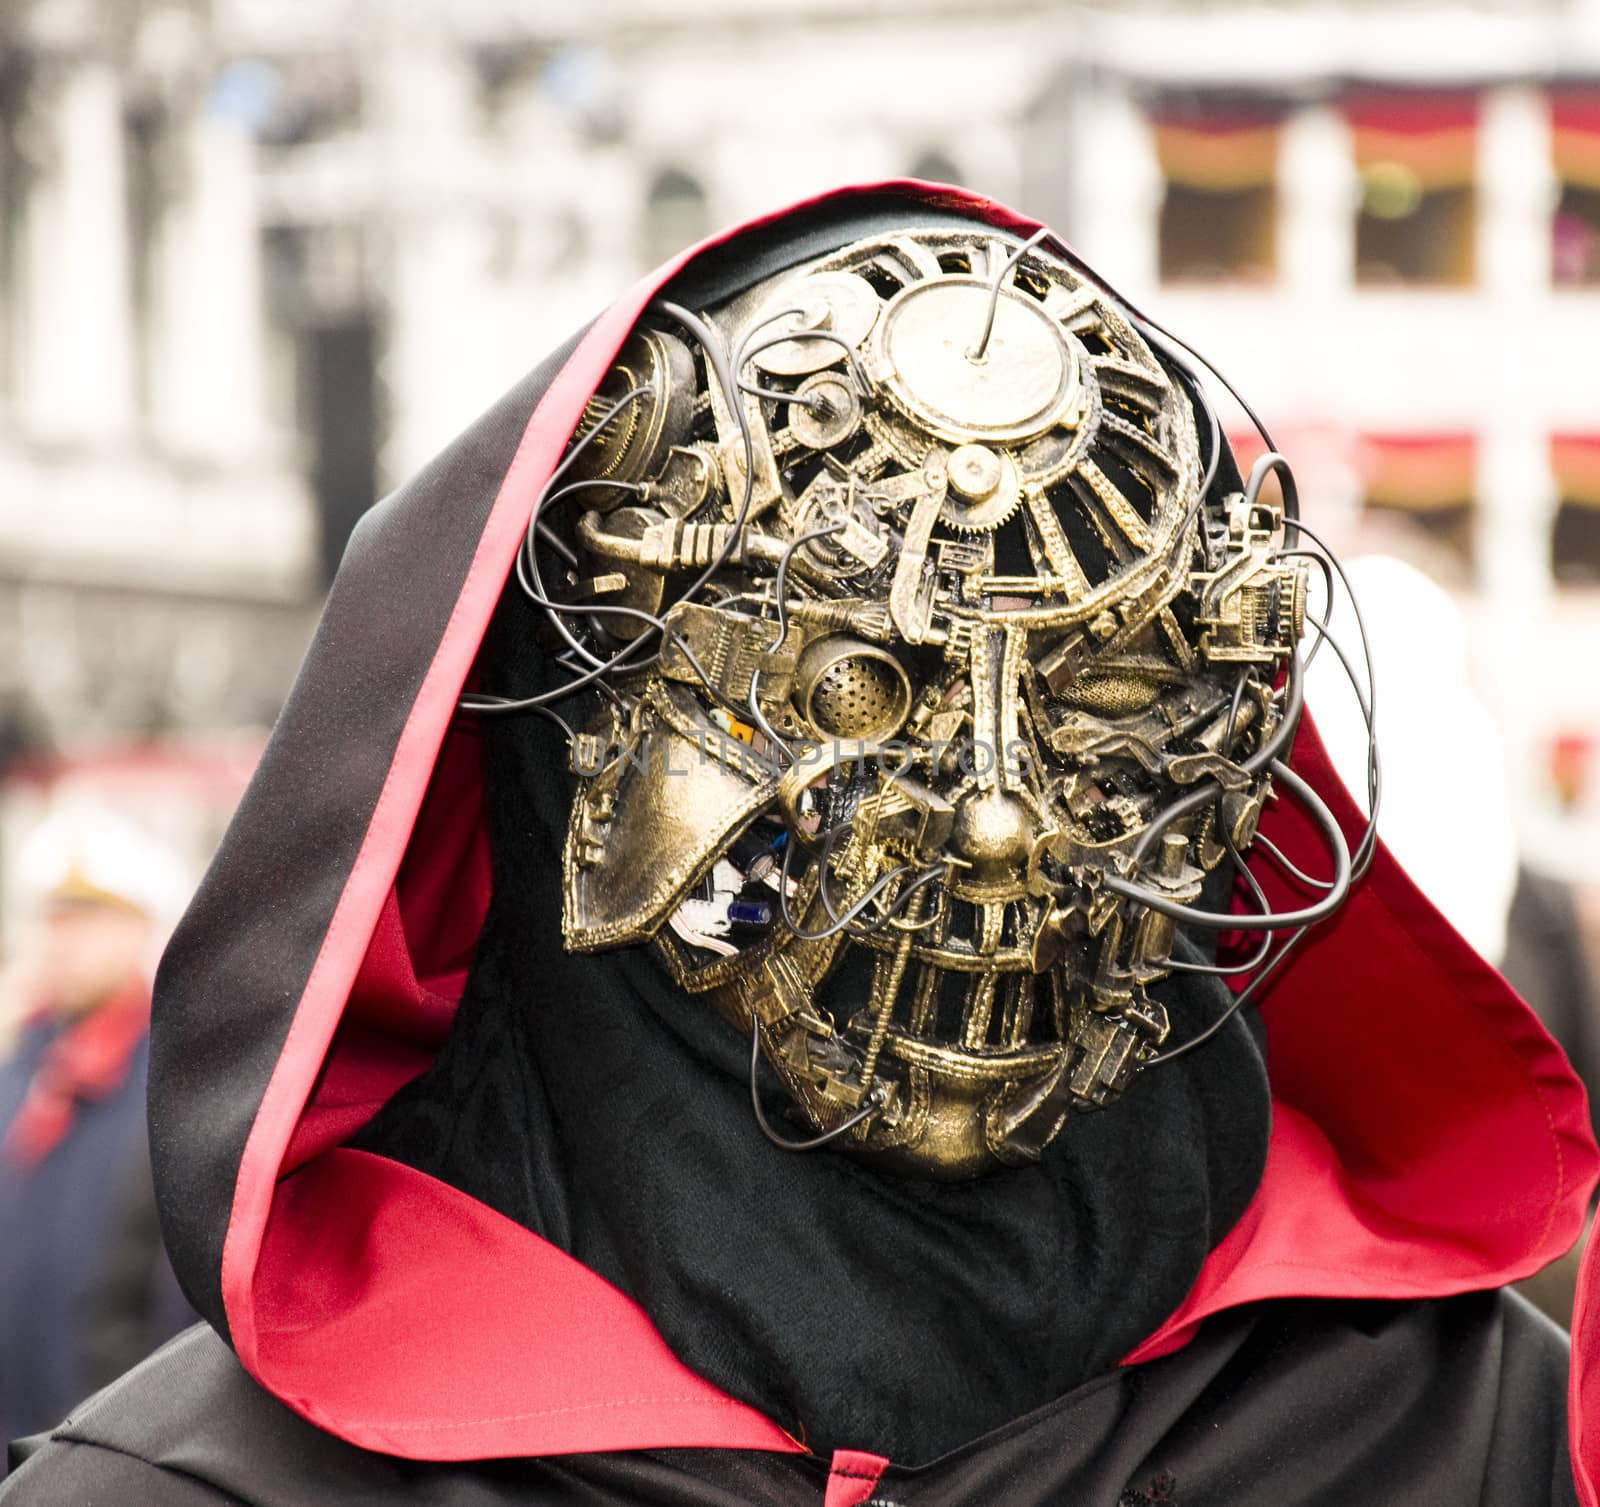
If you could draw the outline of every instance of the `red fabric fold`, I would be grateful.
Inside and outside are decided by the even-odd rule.
[[[1127,1359],[1139,1362],[1176,1348],[1208,1314],[1258,1299],[1288,1296],[1383,1298],[1440,1296],[1518,1281],[1565,1253],[1578,1238],[1600,1161],[1587,1128],[1587,1097],[1561,1051],[1510,986],[1459,937],[1380,844],[1372,869],[1342,910],[1309,943],[1262,1003],[1275,1114],[1266,1174],[1242,1220],[1214,1252],[1183,1306]],[[1292,764],[1327,801],[1353,845],[1365,823],[1307,720],[1296,739]],[[1328,871],[1321,843],[1302,813],[1279,799],[1261,829],[1310,874]],[[1307,899],[1258,855],[1252,865],[1277,909]]]
[[[860,1507],[872,1498],[877,1483],[890,1462],[880,1455],[848,1450],[835,1450],[831,1460],[823,1507]]]

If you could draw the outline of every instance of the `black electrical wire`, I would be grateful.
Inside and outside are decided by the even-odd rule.
[[[631,707],[613,686],[603,677],[599,677],[593,682],[595,689],[610,701],[613,706],[623,713],[629,712]],[[555,663],[575,674],[583,673],[583,667],[577,662],[572,654],[568,652],[556,656]]]
[[[566,497],[580,491],[597,488],[621,489],[637,494],[641,489],[637,484],[606,478],[594,478],[570,482],[554,492],[543,495],[536,505],[536,511],[515,562],[515,571],[519,587],[530,602],[543,608],[548,619],[560,629],[559,614],[589,615],[586,604],[567,604],[547,597],[535,562],[535,572],[539,577],[538,587],[529,579],[526,562],[532,551],[532,528],[537,527],[540,537],[551,543],[574,569],[579,563],[577,555],[544,521],[543,514]],[[598,656],[563,632],[574,652],[591,666],[604,663]]]
[[[510,713],[534,709],[560,701],[597,680],[613,668],[612,660],[595,664],[571,680],[548,691],[524,698],[498,698],[481,695],[463,697],[460,704],[469,711]],[[586,616],[617,615],[645,621],[659,630],[666,626],[655,614],[617,604],[568,604],[550,603],[562,611]],[[696,673],[715,693],[715,688],[687,641],[670,629],[666,629],[670,640],[685,656]],[[547,599],[533,597],[536,605],[543,605]]]
[[[943,920],[943,908],[936,902],[934,913],[921,920],[908,923],[901,919],[911,896],[919,892],[936,878],[948,877],[951,865],[947,862],[930,866],[924,873],[902,889],[892,904],[870,928],[873,933],[880,933],[889,928],[904,932],[919,932],[927,930]]]
[[[1348,657],[1326,626],[1308,617],[1339,658],[1358,700],[1368,730],[1368,786],[1369,808],[1368,824],[1357,850],[1356,871],[1358,877],[1365,872],[1376,846],[1376,827],[1382,791],[1381,760],[1376,736],[1377,684],[1372,657],[1371,644],[1358,598],[1338,557],[1316,531],[1296,518],[1292,525],[1317,545],[1338,574],[1348,596],[1362,644],[1367,689],[1365,696]]]
[[[1365,872],[1375,851],[1377,815],[1382,793],[1382,766],[1375,736],[1375,706],[1363,693],[1355,679],[1354,671],[1343,648],[1322,623],[1308,613],[1307,620],[1323,639],[1327,641],[1340,661],[1352,686],[1368,732],[1367,761],[1369,813],[1366,826],[1355,853],[1355,876],[1359,879]]]
[[[1280,761],[1274,760],[1271,765],[1272,777],[1295,794],[1323,834],[1335,862],[1335,885],[1330,893],[1304,909],[1248,919],[1248,929],[1283,931],[1310,925],[1327,918],[1342,904],[1352,879],[1352,859],[1336,819],[1309,784]],[[1191,909],[1152,888],[1104,871],[1100,879],[1101,887],[1186,924],[1213,930],[1241,930],[1241,917],[1235,914]]]
[[[1276,473],[1284,501],[1285,520],[1297,520],[1299,516],[1298,489],[1289,463],[1281,453],[1270,449],[1256,459],[1246,480],[1244,494],[1249,504],[1254,505],[1267,475]]]
[[[966,358],[973,363],[981,362],[985,357],[997,312],[1000,293],[1005,278],[1020,262],[1026,253],[1050,237],[1052,233],[1047,227],[1041,227],[1013,251],[1009,258],[995,273],[989,285],[985,318],[978,340],[965,351]]]
[[[1271,840],[1258,833],[1251,844],[1252,848],[1259,848],[1269,856],[1278,868],[1301,885],[1316,890],[1326,891],[1332,889],[1332,881],[1320,879],[1308,874],[1297,865]]]
[[[1224,440],[1222,426],[1200,375],[1171,343],[1156,335],[1153,339],[1151,329],[1144,327],[1139,317],[1124,306],[1124,312],[1145,337],[1168,360],[1188,376],[1191,384],[1191,395],[1204,413],[1210,433],[1210,446],[1207,464],[1195,497],[1180,529],[1180,533],[1187,530],[1204,506],[1219,469]]]
[[[1218,1034],[1237,1013],[1253,1001],[1257,994],[1311,929],[1307,926],[1295,931],[1234,998],[1218,1018],[1192,1038],[1147,1060],[1143,1065],[1147,1069],[1172,1062],[1199,1048]]]
[[[1297,728],[1304,700],[1303,672],[1296,654],[1291,655],[1283,693],[1284,703],[1278,723],[1273,732],[1254,753],[1239,761],[1239,767],[1249,774],[1256,775],[1266,768],[1291,741]],[[1200,787],[1163,809],[1142,829],[1128,855],[1137,862],[1143,859],[1157,839],[1176,822],[1211,803],[1218,793],[1211,780],[1207,779]]]
[[[1169,347],[1176,346],[1204,366],[1228,391],[1249,418],[1269,452],[1277,452],[1277,447],[1261,418],[1216,364],[1195,348],[1173,334],[1158,322],[1143,314],[1136,314],[1130,310],[1128,315],[1148,340],[1152,332]],[[1288,516],[1298,517],[1297,512]]]
[[[1230,704],[1228,718],[1223,737],[1223,756],[1231,760],[1237,731],[1237,723],[1243,700],[1245,690],[1255,677],[1248,670],[1241,675],[1236,683]]]
[[[512,698],[477,692],[466,692],[457,699],[457,712],[468,712],[483,716],[536,713],[545,717],[561,728],[569,744],[577,737],[576,730],[562,717],[543,702],[533,698]]]
[[[739,391],[743,394],[784,404],[801,406],[815,413],[829,408],[824,400],[815,394],[803,394],[797,391],[790,392],[739,381]]]
[[[788,634],[788,618],[786,596],[788,570],[796,550],[807,542],[839,531],[845,527],[844,522],[836,522],[798,536],[786,546],[777,564],[774,590],[778,632],[767,652],[780,648]],[[763,734],[782,752],[792,767],[797,761],[793,749],[771,726],[758,704],[757,695],[760,666],[752,670],[747,700],[749,710]]]
[[[1273,932],[1263,932],[1259,950],[1249,959],[1239,964],[1227,965],[1191,963],[1169,958],[1166,966],[1173,971],[1224,977],[1252,971],[1266,959],[1272,947]],[[1255,900],[1260,915],[1271,915],[1271,906],[1264,890],[1239,851],[1231,834],[1222,823],[1220,804],[1223,792],[1219,789],[1217,818],[1227,854]],[[1246,687],[1254,680],[1253,672],[1246,670],[1236,682],[1222,745],[1224,757],[1231,757],[1236,734],[1237,721]],[[1239,930],[1252,930],[1247,914],[1242,916]]]
[[[589,431],[572,445],[541,488],[530,515],[516,561],[517,582],[528,597],[544,607],[549,621],[581,658],[593,664],[600,662],[567,628],[555,610],[544,583],[533,541],[549,498],[557,483],[590,445],[629,404],[655,392],[653,385],[646,383],[631,388],[619,397]]]
[[[603,661],[573,636],[562,620],[563,615],[595,616],[620,615],[645,622],[656,635],[668,633],[663,616],[617,605],[556,603],[545,589],[532,540],[544,510],[555,498],[552,488],[583,451],[629,403],[655,391],[651,384],[642,384],[621,395],[582,438],[573,445],[545,483],[533,509],[516,564],[519,583],[528,599],[545,609],[547,617],[573,650],[594,668],[542,697],[520,698],[474,698],[463,702],[464,709],[508,713],[541,708],[549,701],[562,699],[607,673],[625,665],[645,648],[650,634],[642,635]],[[702,347],[739,425],[746,460],[744,496],[728,542],[702,574],[677,600],[688,600],[726,563],[746,523],[754,482],[754,442],[717,337],[706,323],[680,306],[663,300],[657,307],[688,330]],[[674,635],[677,646],[720,704],[724,699],[685,641]],[[637,490],[633,483],[608,483]]]
[[[762,1038],[759,1018],[752,1009],[752,1041],[750,1067],[750,1096],[755,1118],[764,1137],[777,1148],[788,1152],[803,1153],[819,1149],[839,1139],[883,1110],[882,1101],[866,1104],[837,1126],[812,1138],[797,1141],[784,1137],[772,1127],[766,1117],[759,1095],[757,1077],[760,1062]]]
[[[641,484],[613,478],[599,477],[580,479],[566,484],[560,490],[545,497],[534,520],[540,537],[561,555],[570,567],[576,568],[580,562],[576,552],[544,521],[543,512],[568,496],[582,490],[600,488],[622,490],[637,494],[644,490]]]
[[[1302,524],[1302,530],[1313,537],[1343,578],[1362,639],[1368,674],[1369,695],[1364,695],[1347,654],[1326,627],[1312,619],[1313,625],[1334,648],[1362,711],[1368,735],[1368,779],[1371,807],[1367,823],[1352,857],[1352,884],[1365,874],[1376,851],[1377,808],[1381,793],[1381,763],[1378,752],[1375,721],[1376,691],[1371,675],[1371,648],[1358,602],[1335,555]],[[1146,1060],[1144,1067],[1155,1067],[1178,1059],[1212,1039],[1241,1009],[1252,1003],[1312,928],[1306,924],[1293,932],[1239,993],[1217,1020],[1189,1040]],[[1332,892],[1334,884],[1305,877],[1310,887]],[[1275,846],[1268,844],[1269,852],[1276,852]],[[1238,919],[1248,926],[1248,917]]]
[[[835,331],[818,328],[803,328],[777,333],[752,347],[751,342],[758,332],[785,318],[804,317],[807,312],[803,307],[796,306],[768,314],[749,327],[741,341],[734,367],[736,373],[762,352],[792,342],[818,339],[837,345],[850,366],[858,394],[864,397],[870,392],[870,385],[861,367],[854,346]]]
[[[1274,932],[1264,931],[1258,951],[1249,960],[1233,965],[1190,963],[1169,957],[1164,966],[1173,971],[1222,977],[1253,971],[1265,961],[1273,945]],[[1238,874],[1244,881],[1259,906],[1257,914],[1268,917],[1272,914],[1270,903],[1261,885],[1246,863],[1230,836],[1224,835],[1224,843]],[[1247,913],[1237,917],[1237,931],[1255,930],[1251,916]]]
[[[780,866],[780,880],[778,891],[780,913],[785,926],[797,939],[811,941],[824,940],[845,931],[889,885],[912,872],[912,865],[901,864],[881,875],[863,895],[843,913],[831,918],[829,925],[817,931],[807,930],[794,919],[788,905],[788,891],[791,881],[792,857],[796,844],[793,840],[786,842]],[[914,882],[919,885],[929,883],[943,871],[942,867],[924,873]],[[819,892],[823,881],[819,871]],[[834,828],[824,838],[831,839]]]
[[[949,862],[931,864],[899,891],[886,909],[866,923],[856,921],[860,908],[859,902],[848,914],[841,917],[829,893],[828,884],[829,866],[838,834],[849,829],[851,822],[834,823],[823,835],[815,862],[817,877],[817,893],[831,921],[852,935],[864,935],[883,931],[904,911],[911,898],[935,880],[948,874]],[[887,885],[887,881],[911,870],[908,863],[886,875],[864,898],[873,900]],[[913,926],[897,928],[903,930],[920,930],[937,920],[935,916]],[[785,859],[793,847],[793,843],[786,846]]]
[[[736,380],[718,336],[710,326],[691,311],[674,302],[661,300],[653,306],[687,330],[701,346],[739,430],[744,459],[744,481],[743,494],[725,544],[694,582],[679,595],[678,602],[688,602],[722,569],[740,541],[747,523],[754,493],[755,447],[748,416]]]

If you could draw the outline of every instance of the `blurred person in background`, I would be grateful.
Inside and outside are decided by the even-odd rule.
[[[1600,1104],[1600,985],[1595,967],[1600,956],[1600,915],[1595,884],[1577,882],[1524,861],[1511,903],[1506,949],[1501,965],[1510,982],[1532,1003],[1571,1058],[1590,1089],[1592,1120]],[[1559,807],[1576,820],[1591,765],[1594,745],[1585,735],[1569,734],[1557,738],[1549,751],[1548,775]]]
[[[1498,965],[1507,948],[1509,914],[1518,876],[1518,846],[1508,785],[1504,744],[1495,721],[1471,683],[1467,624],[1451,593],[1411,562],[1388,552],[1346,558],[1346,575],[1358,601],[1377,674],[1382,726],[1383,840],[1416,883],[1482,958]],[[1324,649],[1310,661],[1307,690],[1325,745],[1348,789],[1361,793],[1366,782],[1367,728],[1336,656]],[[1352,623],[1347,595],[1334,608],[1335,625]],[[1441,757],[1440,729],[1449,729],[1450,747]]]
[[[20,879],[28,920],[10,978],[23,1009],[0,1067],[0,1379],[0,1432],[9,1437],[46,1425],[192,1319],[167,1265],[155,1216],[146,1133],[145,1098],[152,965],[167,928],[189,887],[180,862],[141,831],[107,812],[83,811],[51,818],[37,829],[19,857]]]

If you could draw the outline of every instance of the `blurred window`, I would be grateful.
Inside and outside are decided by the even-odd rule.
[[[1600,284],[1600,87],[1557,89],[1550,98],[1553,162],[1558,182],[1558,200],[1551,224],[1551,277],[1556,286],[1592,286]]]
[[[1075,231],[1077,210],[1077,185],[1074,173],[1075,153],[1062,149],[1062,143],[1073,139],[1085,93],[1085,63],[1073,62],[1054,67],[1036,82],[1032,96],[1025,102],[1017,119],[1018,173],[1018,202],[1030,214],[1072,239]]]
[[[1347,97],[1344,105],[1362,190],[1355,236],[1356,281],[1366,284],[1396,283],[1458,285],[1470,283],[1475,275],[1477,95],[1408,90],[1358,92]]]
[[[1159,265],[1162,278],[1171,281],[1265,281],[1274,276],[1277,246],[1277,172],[1282,108],[1251,98],[1225,96],[1166,98],[1151,112],[1155,146],[1165,186],[1159,225]]]
[[[528,40],[496,36],[472,47],[470,54],[476,77],[478,103],[484,125],[492,131],[502,128],[552,59],[547,50]]]
[[[129,301],[132,314],[135,400],[140,414],[148,415],[153,404],[159,312],[158,270],[161,234],[171,192],[171,135],[165,111],[152,99],[133,101],[124,110],[124,180],[128,234]]]
[[[368,284],[364,239],[354,225],[270,225],[263,234],[262,251],[268,338],[269,409],[277,423],[294,426],[317,509],[323,579],[330,582],[354,526],[379,491],[378,458],[386,418],[379,372],[385,330]]]
[[[1365,488],[1365,507],[1369,512],[1401,515],[1468,568],[1474,564],[1476,521],[1475,493],[1476,441],[1472,434],[1364,435],[1360,449]]]
[[[303,332],[300,349],[302,391],[311,415],[311,483],[318,507],[321,557],[324,583],[331,583],[353,529],[378,492],[377,456],[380,439],[379,391],[377,377],[381,340],[377,319],[370,309],[352,308],[315,324]]]
[[[930,149],[919,155],[907,173],[912,178],[935,183],[961,184],[965,181],[962,170],[949,156],[939,149]]]
[[[1559,499],[1553,521],[1551,537],[1551,571],[1559,587],[1600,587],[1600,434],[1561,434],[1551,437],[1551,461]]]
[[[641,249],[645,266],[658,266],[680,251],[704,238],[712,229],[706,194],[699,181],[678,169],[668,167],[657,174],[647,195]]]
[[[243,60],[227,66],[217,80],[220,97],[213,104],[238,118],[247,119],[263,146],[277,153],[361,131],[364,117],[362,74],[354,55],[347,56],[330,49],[279,66],[259,60]]]
[[[26,218],[36,171],[29,150],[29,115],[32,99],[32,64],[25,49],[12,45],[0,48],[0,396],[9,397],[16,392],[23,314],[27,300],[24,250]]]

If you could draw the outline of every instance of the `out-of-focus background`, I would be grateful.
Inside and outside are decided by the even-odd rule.
[[[906,175],[968,184],[1050,222],[1120,289],[1213,359],[1254,402],[1299,473],[1305,515],[1344,549],[1395,552],[1434,578],[1459,608],[1493,756],[1473,720],[1413,721],[1422,756],[1466,771],[1459,807],[1428,818],[1470,833],[1480,818],[1473,790],[1501,784],[1523,871],[1557,886],[1591,949],[1600,945],[1600,128],[1600,0],[1056,3],[1032,0],[0,0],[0,959],[24,925],[15,856],[44,815],[74,806],[121,812],[197,865],[217,838],[292,676],[352,522],[563,336],[648,266],[715,227],[842,181]],[[1241,413],[1227,410],[1245,459],[1260,449]],[[1418,610],[1410,630],[1427,645],[1440,619]]]
[[[1298,469],[1308,517],[1343,537],[1358,518],[1381,520],[1458,600],[1468,619],[1477,686],[1504,735],[1516,826],[1529,860],[1587,888],[1600,873],[1600,84],[1598,1],[1079,4],[992,0],[10,0],[0,10],[0,897],[10,895],[16,846],[47,805],[85,798],[130,810],[199,860],[214,840],[291,677],[352,521],[556,341],[647,266],[713,227],[841,180],[904,175],[964,182],[1050,221],[1119,287],[1212,357],[1255,403]]]

